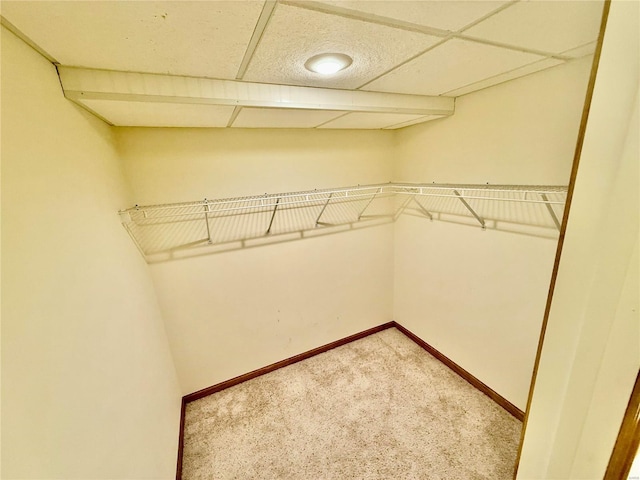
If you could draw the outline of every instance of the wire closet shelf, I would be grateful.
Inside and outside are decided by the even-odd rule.
[[[395,221],[404,214],[442,220],[454,218],[469,220],[483,228],[496,228],[498,222],[537,226],[541,228],[559,230],[561,217],[567,194],[567,186],[439,184],[387,183],[296,192],[280,193],[157,205],[135,206],[119,212],[122,222],[143,255],[166,254],[190,248],[239,242],[241,248],[247,246],[246,242],[263,240],[284,235],[303,237],[315,235],[321,229],[340,227],[353,228]]]

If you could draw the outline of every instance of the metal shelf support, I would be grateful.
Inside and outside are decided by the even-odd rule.
[[[393,218],[395,222],[402,214],[406,208],[407,206],[413,198],[414,197],[409,197],[411,198],[406,199],[401,206],[395,213],[393,217]]]
[[[212,244],[212,240],[211,235],[209,221],[208,213],[210,208],[206,198],[204,200],[204,204],[205,220],[207,232],[207,242],[208,244]]]
[[[362,217],[362,216],[366,210],[376,197],[382,190],[382,188],[379,188],[373,195],[369,201],[358,215],[358,219],[359,221]]]
[[[424,215],[428,217],[430,221],[433,221],[433,215],[427,210],[424,207],[414,196],[412,199],[418,206],[420,210]]]
[[[486,229],[485,220],[478,215],[458,191],[454,189],[453,191],[454,193],[460,200],[463,204],[471,213],[481,225],[482,229]]]
[[[553,208],[549,202],[549,200],[547,194],[543,193],[539,194],[544,201],[547,209],[558,231],[562,230],[561,229],[561,225],[559,221]]]
[[[280,200],[280,198],[279,197],[276,201],[270,221],[268,228],[266,232],[267,235],[270,234],[273,223]]]
[[[329,203],[333,194],[334,193],[330,193],[317,218],[315,222],[315,226],[317,227],[321,224],[320,219]]]

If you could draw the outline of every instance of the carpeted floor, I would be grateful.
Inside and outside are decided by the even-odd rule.
[[[521,423],[398,331],[392,328],[276,371],[188,404],[186,409],[183,465],[183,480],[206,479],[289,479],[293,480],[366,479],[511,480],[521,428]]]

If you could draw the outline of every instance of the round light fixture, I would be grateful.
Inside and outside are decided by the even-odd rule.
[[[347,55],[338,53],[326,53],[322,54],[316,55],[308,59],[305,64],[305,68],[312,72],[324,75],[332,75],[350,66],[352,62],[352,58]]]

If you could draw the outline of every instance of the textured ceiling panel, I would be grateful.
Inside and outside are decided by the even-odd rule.
[[[234,79],[262,8],[263,1],[167,2],[145,1],[31,1],[19,2],[2,0],[2,14],[19,29],[63,65],[91,67],[96,68]]]
[[[355,113],[350,113],[337,119],[323,125],[318,128],[327,129],[380,129],[397,124],[419,119],[425,117],[421,115],[395,114],[383,113],[370,113],[359,112]]]
[[[235,107],[230,106],[193,105],[189,104],[135,102],[104,100],[84,100],[83,103],[89,108],[100,115],[114,125],[119,126],[175,127],[226,127]]]
[[[548,58],[539,61],[496,76],[485,79],[480,81],[446,93],[447,96],[453,96],[455,97],[463,95],[514,79],[565,63],[564,61],[552,58]]]
[[[439,38],[370,23],[280,4],[274,13],[243,79],[249,81],[337,88],[355,88],[439,41]],[[304,64],[312,56],[326,52],[345,53],[353,58],[353,64],[343,71],[329,78],[306,70]]]
[[[577,1],[565,1],[557,0],[551,1],[531,0],[517,3],[466,31],[465,35],[508,44],[525,48],[555,53],[559,53],[580,46],[597,39],[603,7],[602,1],[581,0]]]
[[[505,1],[489,1],[485,0],[465,1],[436,1],[428,2],[423,0],[417,1],[393,0],[389,1],[369,0],[350,0],[342,1],[328,0],[320,3],[355,10],[368,14],[396,19],[412,23],[444,30],[456,31],[490,13],[506,3]]]
[[[365,90],[431,95],[438,95],[514,69],[541,59],[541,56],[461,40],[453,39],[433,49],[410,62],[372,82],[366,86]]]
[[[233,127],[252,128],[312,128],[345,113],[338,111],[316,110],[278,109],[249,108],[243,108],[232,125]]]

